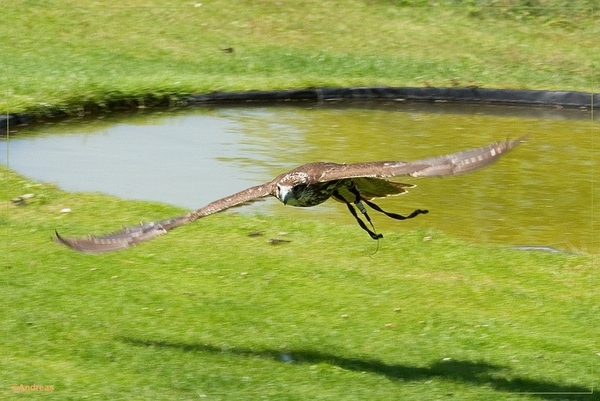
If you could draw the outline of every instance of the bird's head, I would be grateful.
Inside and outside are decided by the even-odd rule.
[[[291,186],[290,185],[278,184],[276,191],[276,197],[285,205],[296,206],[300,206],[299,201],[302,196],[302,194],[306,188],[306,184],[302,184]]]
[[[284,205],[299,206],[299,202],[306,187],[306,182],[307,178],[306,174],[299,172],[292,172],[281,177],[278,182],[276,188],[276,196]]]

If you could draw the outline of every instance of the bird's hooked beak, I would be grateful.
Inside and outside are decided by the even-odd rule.
[[[277,189],[277,196],[280,201],[285,205],[287,205],[288,201],[293,197],[292,190],[291,191],[292,188],[288,186],[278,186]]]

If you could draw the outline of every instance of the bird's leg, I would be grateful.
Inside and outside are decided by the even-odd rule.
[[[360,227],[364,230],[370,235],[372,239],[377,240],[384,237],[382,234],[378,234],[368,228],[366,224],[360,219],[356,211],[351,203],[350,203],[342,196],[335,190],[332,195],[337,199],[341,201],[346,204],[350,212],[354,217],[358,223]],[[373,225],[363,205],[355,202],[361,211],[366,217],[369,222],[374,229]],[[357,201],[360,202],[360,199]]]
[[[348,188],[350,191],[355,197],[354,203],[361,212],[365,217],[370,224],[374,231],[375,230],[374,226],[368,213],[365,207],[361,201],[366,199],[363,199],[353,183],[350,184]]]

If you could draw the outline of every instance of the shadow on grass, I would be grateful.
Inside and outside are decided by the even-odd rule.
[[[190,344],[164,341],[144,340],[121,337],[121,341],[134,346],[141,346],[177,349],[186,352],[194,352],[228,354],[272,359],[284,363],[316,364],[323,363],[332,365],[347,370],[377,374],[382,375],[392,380],[411,381],[424,381],[436,378],[444,380],[471,384],[479,386],[488,386],[494,390],[510,393],[528,393],[541,399],[558,400],[600,400],[600,394],[596,393],[592,394],[588,388],[518,377],[511,379],[500,377],[502,371],[506,372],[509,368],[484,362],[460,361],[437,361],[426,367],[419,367],[396,364],[389,364],[376,360],[370,360],[342,357],[327,353],[305,350],[288,350],[284,353],[280,350],[256,350],[240,348],[225,348],[204,344]]]

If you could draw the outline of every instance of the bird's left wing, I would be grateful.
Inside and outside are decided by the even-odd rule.
[[[98,253],[114,251],[127,248],[164,234],[173,229],[201,218],[234,207],[246,204],[272,194],[274,184],[270,182],[265,184],[252,187],[225,198],[220,199],[188,214],[156,222],[144,223],[134,226],[126,227],[119,231],[109,234],[97,236],[89,235],[85,237],[75,238],[62,237],[57,231],[54,240],[80,252],[91,253]]]
[[[409,162],[394,161],[371,162],[337,165],[323,171],[318,180],[322,182],[349,178],[366,177],[384,178],[389,177],[407,175],[415,177],[438,177],[462,174],[484,167],[494,162],[501,156],[522,142],[522,138],[497,142],[486,146],[442,156]]]

